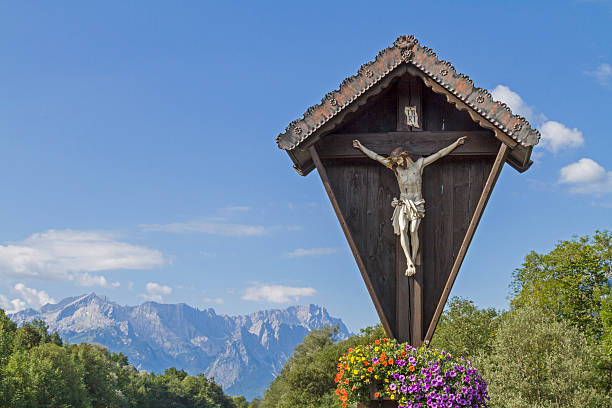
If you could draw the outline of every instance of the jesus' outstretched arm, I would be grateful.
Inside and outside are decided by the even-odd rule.
[[[390,159],[384,157],[370,150],[365,147],[357,140],[353,140],[353,146],[361,151],[367,156],[372,159],[377,161],[387,167],[392,167],[392,163]]]
[[[465,141],[467,137],[463,136],[455,141],[454,143],[427,157],[423,158],[423,165],[424,167],[447,155],[454,150],[457,146],[462,145]]]

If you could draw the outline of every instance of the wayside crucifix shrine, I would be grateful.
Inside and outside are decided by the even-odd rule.
[[[458,73],[449,62],[441,61],[431,49],[421,46],[413,36],[401,36],[388,48],[381,51],[374,61],[364,64],[355,75],[344,80],[338,89],[327,94],[319,104],[308,108],[302,118],[294,121],[276,139],[278,146],[289,154],[297,172],[303,177],[316,168],[331,202],[382,323],[389,336],[416,346],[431,339],[470,243],[501,170],[506,163],[521,173],[531,166],[530,156],[541,135],[525,119],[512,113],[506,105],[493,99],[488,91],[475,87],[469,77]]]

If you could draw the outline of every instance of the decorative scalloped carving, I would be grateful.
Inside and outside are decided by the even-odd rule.
[[[438,59],[434,51],[429,48],[421,46],[414,36],[399,36],[391,47],[381,50],[373,61],[363,64],[356,74],[343,80],[338,89],[325,95],[320,104],[308,108],[303,117],[292,122],[276,139],[279,148],[289,150],[297,146],[323,125],[343,110],[365,92],[379,82],[402,63],[412,64],[471,109],[466,109],[472,118],[485,127],[499,130],[522,145],[528,147],[538,143],[541,134],[536,130],[531,128],[527,120],[521,116],[513,114],[507,105],[494,99],[486,89],[474,87],[472,80],[467,76],[457,72],[450,62]],[[472,111],[479,113],[473,116]],[[483,124],[482,118],[488,122]]]

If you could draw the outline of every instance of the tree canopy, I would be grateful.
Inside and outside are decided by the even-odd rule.
[[[228,397],[220,386],[203,375],[191,376],[184,371],[171,368],[160,375],[136,370],[123,354],[110,353],[105,347],[95,344],[64,345],[57,332],[49,333],[48,328],[42,321],[27,322],[18,328],[0,308],[0,406],[10,408],[66,407],[101,408],[155,408],[159,407],[188,408],[256,408],[259,403],[256,399],[249,404],[243,397]]]
[[[611,295],[610,279],[612,279],[612,233],[608,231],[598,231],[592,236],[576,237],[572,240],[560,241],[551,252],[543,254],[532,251],[526,257],[521,267],[515,270],[511,286],[513,297],[511,302],[512,308],[519,308],[527,305],[531,305],[561,320],[566,320],[588,336],[598,339],[604,334],[604,320],[602,316],[606,300]]]

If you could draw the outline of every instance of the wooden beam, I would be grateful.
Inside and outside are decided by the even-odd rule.
[[[467,136],[466,142],[449,154],[453,156],[495,156],[499,147],[499,142],[490,131],[423,131],[421,132],[395,132],[373,133],[339,134],[330,134],[323,138],[317,145],[317,150],[321,158],[364,158],[363,153],[352,147],[352,140],[357,139],[366,147],[382,155],[387,155],[395,148],[402,145],[408,153],[420,156],[426,156],[432,154],[449,145],[462,136]]]
[[[423,342],[423,276],[422,253],[420,248],[414,261],[415,261],[416,273],[411,279],[410,285],[411,289],[411,336],[410,342],[413,347],[420,347]]]
[[[407,264],[404,252],[401,245],[399,236],[396,236],[395,270],[396,278],[396,303],[395,301],[396,315],[394,333],[396,339],[400,342],[412,342],[412,318],[411,313],[412,307],[411,284],[412,278],[405,276],[405,272]]]
[[[455,259],[448,279],[436,308],[424,340],[431,341],[436,327],[458,273],[481,217],[492,192],[494,186],[500,174],[509,151],[508,145],[502,143],[492,167],[467,230],[461,246]]]
[[[393,337],[393,333],[390,325],[383,311],[383,309],[366,270],[365,265],[360,255],[347,223],[336,199],[332,189],[324,166],[321,161],[320,157],[315,146],[311,146],[309,150],[320,177],[340,224],[357,264],[380,319],[384,329],[389,337]]]
[[[397,85],[397,102],[396,125],[396,131],[414,131],[418,132],[423,130],[422,117],[422,81],[413,76],[404,76],[399,81]],[[418,127],[408,126],[405,108],[410,106],[415,107],[418,120]]]

